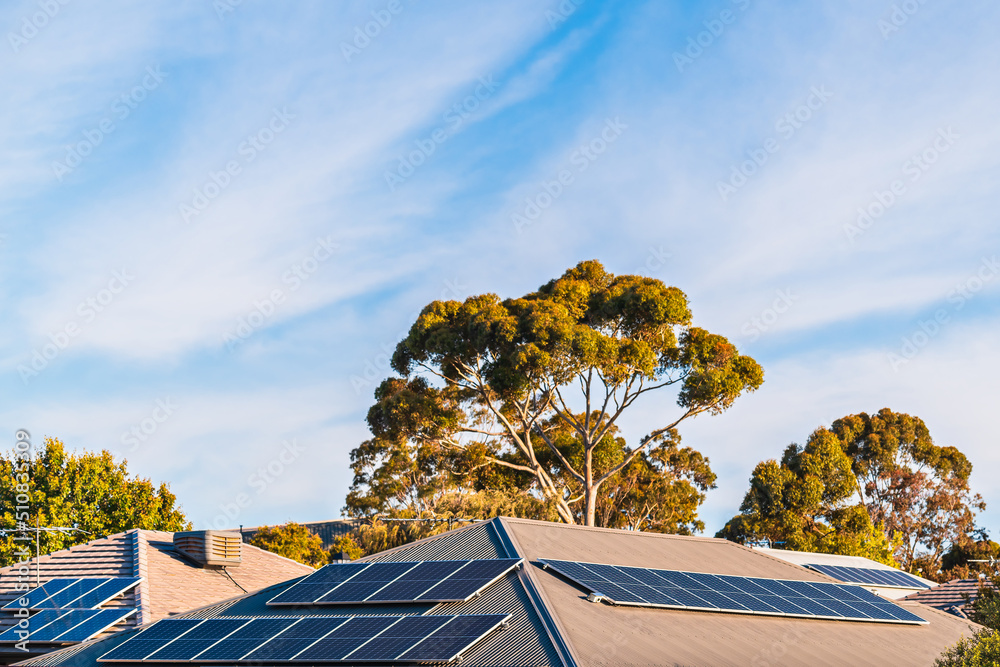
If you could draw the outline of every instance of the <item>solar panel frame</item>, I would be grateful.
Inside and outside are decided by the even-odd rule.
[[[601,594],[614,604],[767,615],[904,624],[927,624],[926,620],[857,585],[772,579],[608,565],[539,558],[540,563],[594,593]],[[649,585],[655,575],[664,581],[664,586]],[[636,583],[630,585],[625,579],[626,575]],[[663,597],[669,599],[664,605]]]

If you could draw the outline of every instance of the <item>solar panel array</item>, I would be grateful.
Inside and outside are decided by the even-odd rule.
[[[58,610],[49,609],[41,611],[27,618],[25,627],[16,625],[0,634],[0,643],[18,643],[25,640],[33,642],[82,642],[99,633],[135,613],[135,609],[80,609]]]
[[[446,662],[457,659],[460,654],[505,622],[510,615],[493,615],[257,617],[253,618],[163,619],[98,658],[98,662],[219,662],[232,663],[309,662]]]
[[[840,566],[820,564],[807,564],[806,567],[827,575],[846,583],[873,585],[886,587],[903,588],[911,589],[915,588],[922,589],[930,588],[930,586],[913,575],[897,570]]]
[[[350,563],[328,565],[298,582],[267,602],[268,605],[301,605],[308,604],[327,605],[373,603],[442,602],[461,602],[469,599],[521,563],[521,559],[486,559],[475,560]]]
[[[927,621],[891,602],[855,585],[746,577],[540,559],[543,564],[584,587],[619,605],[659,607],[708,611],[890,623],[923,624]]]
[[[3,609],[17,609],[25,607],[32,610],[73,608],[78,609],[93,609],[136,586],[142,579],[138,577],[102,578],[55,578],[28,592],[23,596],[14,600],[3,607]],[[21,599],[26,599],[27,605],[21,605]]]

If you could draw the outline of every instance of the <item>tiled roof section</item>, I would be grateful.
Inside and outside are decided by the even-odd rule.
[[[902,599],[916,601],[943,611],[951,612],[952,608],[962,610],[966,607],[966,595],[970,601],[974,601],[978,596],[980,581],[976,579],[957,579],[941,585],[909,595]]]
[[[132,530],[95,540],[47,555],[30,563],[30,583],[34,587],[37,564],[41,583],[57,577],[119,577],[140,576],[145,579],[138,587],[105,605],[135,607],[138,611],[119,629],[145,623],[238,596],[310,573],[313,568],[246,544],[242,545],[242,564],[225,570],[199,567],[178,554],[172,547],[172,532]],[[17,565],[0,569],[0,607],[18,596],[16,585],[19,575]]]

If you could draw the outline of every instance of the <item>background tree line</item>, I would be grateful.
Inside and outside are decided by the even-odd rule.
[[[453,521],[510,516],[623,529],[691,534],[705,530],[697,511],[717,479],[706,456],[681,442],[680,426],[697,415],[720,415],[742,396],[762,386],[764,375],[760,365],[723,337],[695,326],[684,292],[649,277],[610,274],[596,261],[587,261],[520,298],[502,299],[489,293],[457,301],[434,301],[424,308],[392,356],[393,374],[380,384],[366,419],[372,435],[350,453],[354,477],[344,512],[367,521],[328,551],[302,526],[292,523],[259,531],[253,543],[311,565],[321,565],[341,550],[356,558],[441,532]],[[936,445],[921,418],[885,409],[843,417],[756,466],[739,512],[716,536],[748,544],[767,544],[780,548],[865,556],[937,580],[971,575],[988,567],[972,562],[996,557],[1000,549],[974,521],[984,502],[970,490],[971,463],[956,447]],[[32,522],[37,514],[42,526],[70,526],[87,532],[41,535],[43,553],[132,528],[178,531],[191,527],[167,486],[131,476],[108,452],[68,454],[60,441],[49,438],[30,464]],[[645,425],[642,437],[625,438],[619,425],[647,395],[658,397],[658,422]],[[1,460],[2,528],[17,528],[12,454]],[[6,564],[18,560],[12,536],[0,537],[0,558]]]

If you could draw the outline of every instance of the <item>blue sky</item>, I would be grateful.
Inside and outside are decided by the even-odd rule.
[[[995,444],[1000,288],[998,60],[999,7],[987,2],[819,2],[793,7],[750,0],[711,2],[466,2],[275,3],[229,1],[88,4],[50,0],[6,3],[0,11],[0,272],[0,373],[0,425],[64,439],[70,447],[118,451],[136,473],[169,482],[197,527],[319,520],[338,517],[350,479],[348,451],[367,436],[364,419],[376,381],[388,372],[387,355],[426,302],[489,292],[511,297],[531,291],[582,259],[599,259],[614,273],[645,273],[685,290],[698,325],[727,336],[764,365],[766,384],[722,416],[696,418],[681,429],[685,442],[708,455],[720,479],[701,512],[711,534],[736,512],[753,466],[840,416],[887,407],[923,417],[937,443],[959,446],[974,461],[973,485],[991,504],[979,523],[1000,530],[999,451]],[[638,438],[677,410],[670,395],[639,403],[624,432]]]

